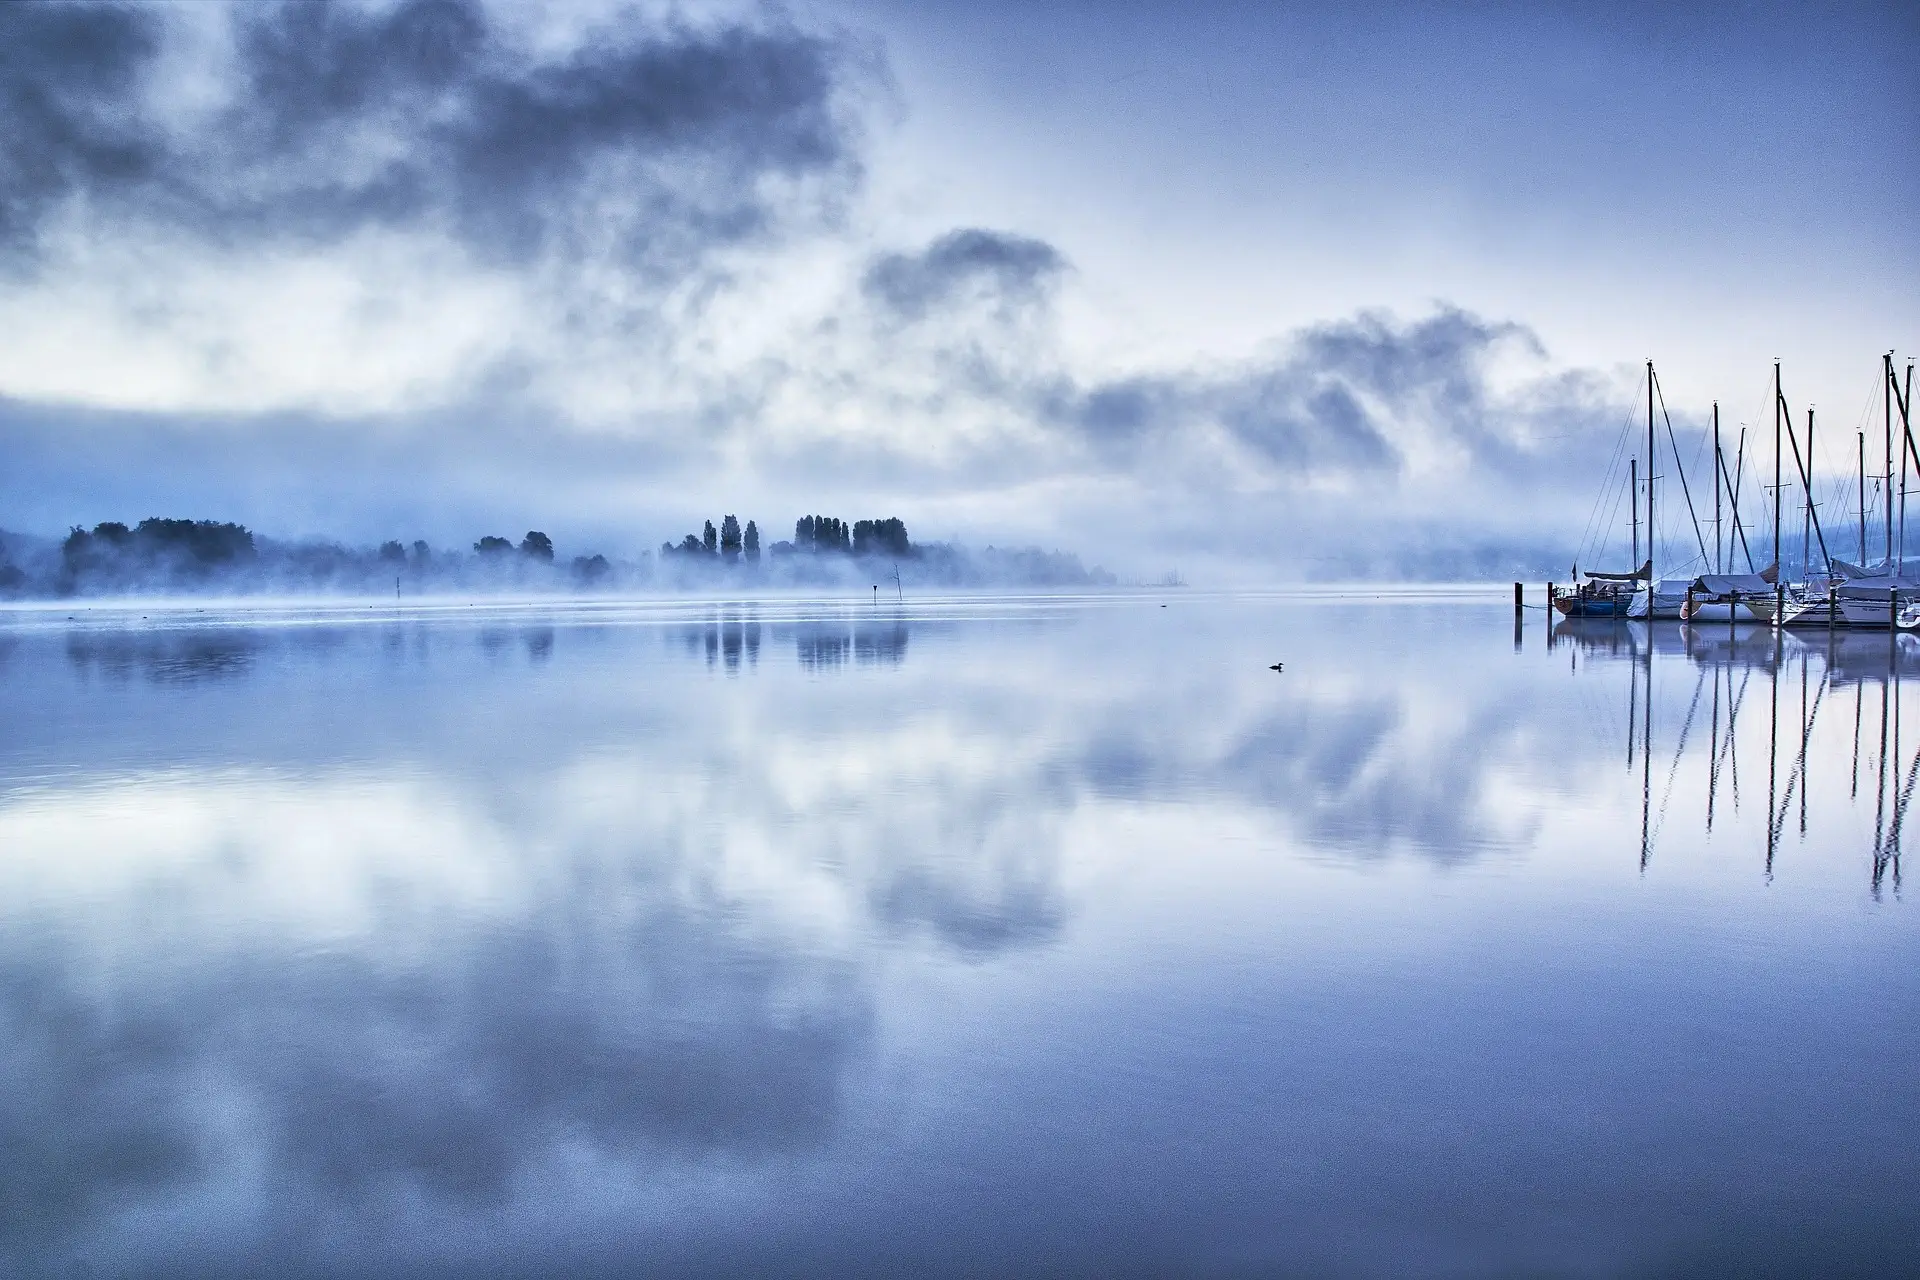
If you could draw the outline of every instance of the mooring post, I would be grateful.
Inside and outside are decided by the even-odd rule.
[[[1514,582],[1514,611],[1516,618],[1520,617],[1523,611],[1523,585],[1519,582]]]

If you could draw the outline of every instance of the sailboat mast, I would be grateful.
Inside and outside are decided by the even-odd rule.
[[[1885,477],[1882,500],[1885,528],[1885,559],[1890,563],[1893,558],[1893,440],[1891,430],[1892,371],[1892,352],[1883,355],[1884,383],[1884,447]]]
[[[1907,498],[1907,454],[1910,449],[1901,451],[1900,460],[1897,566],[1896,577],[1904,577],[1904,563],[1906,543],[1905,521]],[[1903,420],[1903,432],[1910,432],[1910,421],[1907,404],[1903,402],[1901,407]],[[1895,386],[1890,356],[1887,365],[1888,380],[1890,388]],[[1908,388],[1910,392],[1912,364],[1908,370]]]
[[[1639,549],[1639,517],[1637,459],[1630,458],[1630,518],[1632,534],[1632,567],[1637,571],[1640,562]]]
[[[1648,560],[1649,620],[1652,616],[1655,575],[1653,568],[1656,533],[1654,498],[1655,478],[1654,389],[1654,363],[1649,359],[1647,363],[1648,407],[1647,419],[1649,466],[1647,481],[1648,493],[1647,513],[1648,533],[1647,546]]]
[[[1867,561],[1866,544],[1866,499],[1864,461],[1865,456],[1864,431],[1858,431],[1858,502],[1859,548],[1860,564],[1864,567]]]
[[[1784,614],[1784,576],[1781,563],[1781,487],[1783,475],[1781,422],[1780,407],[1783,402],[1780,378],[1780,364],[1775,361],[1775,477],[1773,510],[1774,562],[1776,581],[1776,608],[1774,620],[1777,627]]]
[[[1721,502],[1722,478],[1720,473],[1722,465],[1719,431],[1718,405],[1716,400],[1713,404],[1712,422],[1715,481],[1714,498],[1714,526],[1716,531],[1715,556],[1715,570],[1724,574],[1724,562],[1722,553]]]
[[[1814,410],[1810,405],[1808,416],[1808,426],[1809,446],[1803,478],[1804,505],[1803,516],[1803,578],[1811,578],[1811,549],[1809,542],[1812,529],[1813,510],[1812,475],[1815,464],[1814,441]]]
[[[1899,569],[1894,575],[1901,579],[1907,575],[1907,448],[1901,451],[1901,548],[1899,552]],[[1907,415],[1907,403],[1901,403],[1901,430],[1908,433],[1912,428],[1912,421]],[[1887,358],[1887,386],[1893,386],[1893,358],[1890,354]],[[1907,391],[1914,391],[1914,367],[1907,365]]]

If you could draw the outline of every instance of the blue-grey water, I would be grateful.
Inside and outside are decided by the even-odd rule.
[[[1128,597],[917,601],[15,609],[0,626],[0,1275],[962,1274],[1882,1274],[1920,1270],[1920,924],[1899,864],[1920,768],[1920,645],[1914,638],[1547,623],[1488,593],[1217,597],[1176,590]]]

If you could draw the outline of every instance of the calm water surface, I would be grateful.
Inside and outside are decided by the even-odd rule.
[[[1258,1273],[1877,1274],[1920,1269],[1920,925],[1899,861],[1920,767],[1920,645],[1908,638],[1545,624],[1489,595],[1221,598],[1176,591],[1141,597],[907,602],[11,611],[0,633],[0,1274]]]

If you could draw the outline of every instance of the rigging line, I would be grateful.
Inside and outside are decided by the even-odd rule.
[[[1615,493],[1612,507],[1608,510],[1606,527],[1617,527],[1617,518],[1618,508],[1626,499],[1630,486],[1630,479],[1623,475]],[[1599,540],[1596,532],[1596,541],[1591,548],[1592,554],[1589,564],[1606,560],[1606,546]]]
[[[1678,767],[1698,705],[1706,672],[1704,668],[1696,679],[1696,684],[1689,710],[1684,720],[1670,769],[1665,791],[1658,810],[1658,815],[1650,842],[1657,845],[1659,834],[1662,828],[1673,789]]]
[[[1634,410],[1629,410],[1623,420],[1603,478],[1603,482],[1588,520],[1587,528],[1583,532],[1579,546],[1582,555],[1591,550],[1598,552],[1600,548],[1591,541],[1600,536],[1600,528],[1595,524],[1620,461],[1626,450],[1634,429]],[[1641,382],[1637,381],[1632,402],[1637,402]],[[1614,508],[1617,513],[1617,499]]]
[[[1733,518],[1735,530],[1739,536],[1750,574],[1755,571],[1748,541],[1739,514],[1739,501],[1741,487],[1744,481],[1744,458],[1747,429],[1743,424],[1739,432],[1735,469],[1730,485],[1732,495]],[[1721,460],[1723,472],[1725,464],[1723,450]]]
[[[1739,476],[1737,470],[1734,476],[1727,475],[1723,449],[1716,459],[1716,465],[1731,494],[1731,514],[1733,526],[1748,564],[1748,573],[1754,572],[1751,554],[1740,518],[1738,491]],[[1744,463],[1744,428],[1742,428],[1740,447],[1741,452],[1736,461],[1738,466]]]
[[[1702,564],[1710,562],[1691,497],[1684,466],[1682,465],[1671,419],[1664,401],[1664,393],[1654,372],[1650,369],[1649,374],[1656,392],[1667,430],[1676,468],[1700,552]]]
[[[1816,506],[1812,501],[1813,495],[1806,467],[1803,463],[1789,415],[1785,423],[1787,439],[1793,450],[1793,454],[1804,491],[1808,497],[1808,508],[1806,513],[1818,538],[1822,555],[1828,562],[1830,572],[1832,558],[1827,548]],[[1801,553],[1804,558],[1809,550],[1802,535]],[[1786,402],[1783,394],[1780,398],[1780,408],[1786,410]]]

